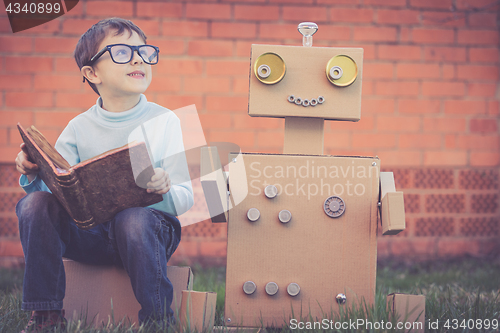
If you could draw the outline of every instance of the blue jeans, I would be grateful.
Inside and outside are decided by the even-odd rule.
[[[174,312],[170,309],[173,297],[173,287],[167,276],[167,262],[177,247],[181,237],[181,226],[176,217],[154,209],[137,207],[127,209],[117,214],[114,219],[88,230],[79,229],[54,195],[48,192],[33,192],[21,199],[16,206],[21,241],[25,257],[25,269],[23,287],[22,309],[27,311],[36,310],[62,310],[65,293],[65,274],[62,260],[62,256],[79,262],[98,265],[114,265],[124,267],[130,278],[134,293],[141,306],[138,317],[140,322],[155,320],[170,319]]]

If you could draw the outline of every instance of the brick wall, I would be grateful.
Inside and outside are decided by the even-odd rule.
[[[71,54],[80,35],[92,24],[105,17],[120,16],[131,19],[145,30],[149,42],[161,47],[161,62],[154,69],[153,83],[147,93],[148,99],[173,109],[195,103],[208,141],[231,141],[242,147],[243,151],[281,152],[284,134],[282,119],[251,118],[247,115],[249,57],[251,43],[261,43],[301,45],[301,37],[295,28],[300,21],[314,21],[321,27],[314,37],[314,46],[364,47],[362,119],[359,123],[327,122],[325,128],[325,153],[347,155],[379,155],[384,170],[394,170],[398,187],[405,191],[408,229],[399,236],[379,238],[379,256],[431,257],[469,254],[481,256],[491,254],[499,245],[499,171],[500,155],[498,82],[499,76],[499,47],[498,2],[492,0],[277,0],[215,0],[194,2],[100,1],[81,1],[71,12],[56,20],[23,32],[12,34],[2,4],[0,18],[0,225],[0,254],[3,258],[20,255],[14,210],[15,203],[22,194],[16,186],[15,171],[12,164],[21,143],[14,124],[36,125],[53,143],[69,119],[95,103],[96,95],[81,80]],[[203,223],[185,228],[184,241],[176,257],[179,261],[202,257],[220,261],[224,259],[226,226]]]

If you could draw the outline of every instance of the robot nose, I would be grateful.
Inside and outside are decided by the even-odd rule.
[[[312,45],[312,36],[316,33],[318,29],[318,25],[316,23],[310,22],[303,22],[298,25],[298,30],[303,36],[303,46],[307,47],[311,47]]]

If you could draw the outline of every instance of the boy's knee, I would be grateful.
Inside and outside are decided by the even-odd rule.
[[[115,232],[118,237],[124,237],[129,240],[137,239],[138,240],[142,240],[148,235],[153,234],[157,226],[157,221],[153,214],[146,208],[138,207],[134,207],[125,210],[117,214],[115,218]]]
[[[19,201],[16,206],[16,214],[20,220],[27,215],[38,215],[47,210],[47,208],[53,201],[57,201],[53,194],[43,191],[37,191],[28,194]]]

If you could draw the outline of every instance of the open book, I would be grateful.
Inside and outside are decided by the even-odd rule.
[[[112,219],[118,212],[131,207],[144,207],[162,201],[163,197],[159,194],[147,193],[146,185],[154,173],[145,143],[141,142],[133,142],[122,147],[111,150],[72,166],[66,161],[36,128],[32,126],[26,130],[18,123],[18,128],[29,153],[30,160],[39,166],[39,175],[76,223],[79,228],[88,229]],[[132,169],[131,158],[134,164]]]

